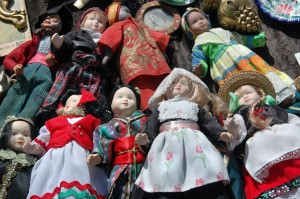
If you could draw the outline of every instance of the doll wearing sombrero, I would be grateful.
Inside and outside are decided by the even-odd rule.
[[[252,71],[241,71],[224,80],[224,84],[220,87],[219,94],[224,101],[230,104],[230,108],[233,115],[233,119],[238,127],[238,139],[228,145],[231,150],[234,150],[243,161],[245,167],[244,172],[245,187],[246,197],[250,199],[257,198],[270,198],[271,196],[277,198],[300,198],[299,182],[300,176],[300,134],[300,118],[287,112],[274,104],[275,91],[270,81],[260,73]]]
[[[130,11],[124,3],[118,2],[113,2],[106,10],[110,26],[103,34],[98,43],[104,52],[104,57],[102,62],[105,66],[114,54],[121,80],[123,84],[129,84],[139,88],[141,92],[141,106],[144,111],[148,106],[148,101],[164,77],[169,74],[171,70],[163,54],[169,42],[170,36],[162,33],[151,30],[145,26],[142,22],[131,17]]]

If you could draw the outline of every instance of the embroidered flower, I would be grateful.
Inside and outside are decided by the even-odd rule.
[[[156,192],[159,192],[159,187],[156,183],[154,186],[154,190],[152,191]]]
[[[200,145],[198,144],[197,143],[195,150],[197,154],[195,158],[193,159],[198,159],[202,160],[204,166],[206,169],[206,162],[205,164],[206,157]]]
[[[142,189],[144,189],[144,184],[141,180],[138,184],[138,186]]]
[[[196,185],[197,187],[205,185],[204,184],[204,182],[202,178],[198,178],[200,179],[196,179]]]
[[[277,13],[282,14],[290,15],[290,12],[293,11],[293,7],[291,5],[287,4],[281,4],[277,6],[276,11]]]
[[[172,191],[177,192],[181,192],[181,185],[177,184],[174,186],[174,190]]]
[[[149,156],[149,158],[148,158],[150,163],[152,163],[154,159],[154,155],[153,151],[152,151]]]
[[[173,152],[169,152],[168,151],[167,156],[166,158],[167,162],[165,162],[165,164],[167,168],[167,175],[169,170],[169,169],[174,159],[173,158]]]
[[[220,174],[217,174],[217,179],[220,181],[224,180],[224,177],[222,173],[218,173]]]

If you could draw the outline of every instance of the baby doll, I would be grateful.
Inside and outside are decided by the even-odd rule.
[[[45,124],[40,130],[40,135],[31,142],[24,143],[23,150],[31,154],[42,155],[41,159],[35,165],[32,171],[29,193],[27,198],[35,197],[48,198],[64,197],[85,198],[102,198],[107,192],[107,176],[102,168],[88,165],[86,159],[93,147],[92,138],[94,129],[101,123],[100,119],[96,118],[103,111],[98,108],[99,106],[94,95],[87,91],[68,90],[62,97],[61,102],[63,107],[58,111],[59,116],[49,120]]]
[[[198,77],[186,70],[178,68],[174,68],[170,74],[164,79],[157,89],[154,94],[149,100],[149,106],[153,112],[150,116],[145,125],[145,130],[150,138],[155,137],[141,172],[135,184],[144,192],[138,195],[134,195],[133,198],[196,198],[200,196],[204,198],[210,198],[225,197],[224,183],[229,181],[227,170],[219,153],[206,136],[209,136],[212,140],[218,144],[220,140],[229,142],[233,139],[232,135],[223,128],[203,107],[209,102],[208,93],[208,88]]]
[[[18,117],[24,117],[34,119],[39,109],[51,88],[52,82],[53,84],[52,76],[56,71],[56,64],[50,52],[50,39],[52,34],[60,32],[63,33],[71,29],[72,20],[72,16],[65,6],[63,5],[49,10],[47,12],[40,16],[38,24],[42,27],[37,29],[32,40],[28,41],[16,48],[6,56],[3,62],[4,67],[9,71],[13,73],[13,77],[17,80],[7,92],[6,96],[3,100],[0,107],[0,126],[2,126],[5,120],[8,115],[14,115]]]
[[[113,54],[117,54],[115,57],[120,77],[123,84],[129,84],[140,88],[141,94],[141,106],[143,110],[148,109],[148,100],[152,95],[159,84],[167,74],[171,71],[163,54],[168,44],[170,36],[159,32],[154,31],[146,27],[142,22],[131,17],[129,9],[126,5],[121,5],[121,2],[113,2],[106,10],[109,20],[110,26],[104,33],[98,43],[100,47],[104,52],[103,64],[107,65]]]
[[[146,134],[141,134],[142,127],[147,118],[140,110],[140,103],[141,105],[140,94],[138,88],[130,86],[120,85],[115,88],[110,95],[111,109],[115,116],[109,122],[98,127],[94,133],[94,143],[93,154],[89,155],[87,159],[87,162],[92,165],[103,164],[107,164],[112,167],[109,183],[109,194],[107,198],[129,198],[134,183],[139,173],[141,166],[145,159],[146,154],[145,147],[148,143],[148,138]]]
[[[193,71],[197,76],[204,77],[208,71],[208,67],[210,67],[210,73],[213,80],[220,86],[223,84],[225,78],[231,75],[235,72],[248,70],[253,71],[257,71],[263,74],[271,81],[275,88],[277,101],[283,106],[291,101],[296,89],[291,78],[286,74],[269,65],[260,57],[243,44],[244,44],[250,47],[258,47],[265,43],[265,38],[264,34],[253,36],[254,35],[244,36],[242,40],[240,35],[237,33],[230,32],[221,28],[211,28],[211,27],[208,17],[201,9],[195,8],[189,8],[187,12],[185,12],[182,18],[182,27],[190,39],[195,39],[195,43],[192,52],[192,65]]]
[[[225,102],[230,102],[233,115],[233,120],[236,124],[238,131],[235,142],[229,144],[230,150],[234,149],[238,156],[243,160],[245,168],[244,170],[245,190],[247,198],[300,198],[299,180],[300,178],[300,138],[299,134],[300,130],[300,118],[295,115],[287,113],[286,111],[275,105],[275,99],[273,98],[276,94],[271,82],[264,76],[260,73],[253,71],[240,71],[226,79],[219,91],[219,94]]]
[[[101,59],[97,47],[97,43],[106,27],[107,23],[107,18],[104,12],[103,12],[98,8],[94,7],[87,10],[81,17],[77,31],[73,31],[63,36],[56,34],[52,35],[52,50],[57,60],[62,63],[60,70],[48,95],[43,104],[43,108],[50,105],[57,107],[59,103],[59,99],[62,94],[66,92],[67,89],[73,89],[79,87],[88,91],[94,94],[96,98],[100,98],[102,86],[101,79]]]
[[[1,130],[0,145],[0,174],[1,178],[0,183],[0,198],[6,199],[22,198],[26,198],[29,188],[31,171],[36,160],[32,155],[27,154],[22,151],[22,147],[25,142],[30,142],[38,133],[37,129],[34,127],[33,123],[30,119],[12,116],[8,116]]]

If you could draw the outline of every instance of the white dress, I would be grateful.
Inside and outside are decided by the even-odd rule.
[[[229,179],[226,167],[219,152],[211,143],[202,132],[191,128],[182,127],[180,128],[172,128],[159,133],[152,145],[140,174],[135,184],[147,192],[182,192],[187,191],[196,187],[200,187],[210,183],[221,181],[228,182]],[[176,97],[170,100],[161,102],[159,105],[159,121],[161,122],[179,119],[193,121],[199,124],[201,130],[201,127],[204,123],[203,118],[198,118],[199,107],[196,104],[179,97]],[[216,121],[211,118],[211,121]]]
[[[107,194],[107,184],[108,176],[102,168],[94,166],[89,166],[86,161],[86,157],[91,153],[88,150],[82,147],[75,141],[71,141],[61,148],[50,148],[36,163],[32,171],[29,194],[28,193],[27,199],[39,196],[35,198],[101,198]],[[39,140],[39,143],[33,141],[37,145],[43,144],[48,145],[50,138],[50,133],[45,125],[40,131],[40,135],[34,140]],[[73,124],[82,118],[74,118],[72,119],[67,119],[69,123]]]

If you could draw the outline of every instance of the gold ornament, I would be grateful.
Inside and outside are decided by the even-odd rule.
[[[14,10],[16,9],[8,10],[8,6],[10,5],[11,1],[12,0],[0,0],[0,19],[8,22],[13,23],[14,26],[18,29],[22,29],[26,27],[26,22],[27,24],[25,10],[23,9],[19,10],[21,11]]]
[[[249,0],[204,0],[203,4],[203,8],[205,12],[211,13],[217,10],[217,18],[220,25],[225,29],[236,31],[240,33],[253,34],[260,32],[262,28],[261,25],[261,21],[259,18],[253,3]]]

